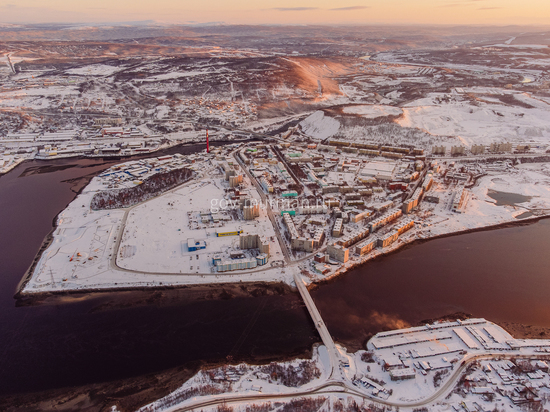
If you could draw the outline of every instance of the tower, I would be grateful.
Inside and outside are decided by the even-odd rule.
[[[209,141],[208,128],[206,131],[206,151],[207,153],[211,152],[209,150]]]

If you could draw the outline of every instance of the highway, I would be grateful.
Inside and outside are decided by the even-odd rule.
[[[453,161],[458,162],[467,160],[468,161],[475,161],[494,160],[520,158],[533,158],[545,156],[550,156],[548,153],[513,153],[486,153],[478,155],[452,156],[446,155],[442,156],[438,155],[431,155],[427,156],[427,161]]]

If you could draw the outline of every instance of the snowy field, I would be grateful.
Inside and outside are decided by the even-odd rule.
[[[230,252],[243,252],[239,246],[239,236],[216,237],[216,232],[230,232],[242,230],[246,233],[257,233],[269,237],[274,237],[275,233],[264,209],[261,209],[259,218],[250,221],[238,220],[231,220],[213,225],[202,225],[198,216],[199,212],[209,212],[213,201],[217,205],[224,196],[222,179],[207,179],[188,185],[133,208],[127,219],[121,247],[122,251],[117,260],[118,265],[126,269],[156,273],[184,273],[210,274],[216,272],[211,259],[215,254],[229,258]],[[206,248],[198,251],[188,251],[187,240],[206,241]],[[270,242],[272,259],[281,258],[280,248],[277,241]],[[259,266],[252,271],[264,271],[271,266]]]
[[[87,76],[85,75],[96,76],[110,76],[119,71],[125,68],[124,67],[120,67],[101,64],[97,64],[93,65],[85,66],[66,70],[66,74],[78,75],[82,75]]]
[[[217,71],[200,71],[194,70],[196,71],[179,72],[175,72],[167,73],[149,77],[141,81],[151,82],[156,81],[174,79],[196,76],[213,74],[216,73],[220,73]]]
[[[316,140],[323,140],[335,134],[340,129],[340,124],[337,120],[325,115],[323,111],[316,111],[300,123],[300,126],[304,134]]]
[[[196,209],[197,205],[210,209],[211,196],[218,195],[221,185],[209,177],[215,173],[208,161],[194,163],[193,168],[203,174],[198,181],[192,181],[151,200],[126,209],[92,210],[89,205],[94,194],[105,189],[105,178],[95,177],[77,198],[59,215],[52,242],[41,256],[30,278],[23,291],[28,293],[61,290],[100,289],[233,282],[260,282],[279,281],[291,283],[293,274],[298,268],[293,267],[281,269],[278,260],[282,255],[276,239],[271,242],[271,257],[267,265],[251,269],[222,273],[212,272],[212,254],[222,251],[225,255],[238,245],[238,237],[230,236],[215,239],[215,231],[242,228],[257,232],[269,238],[275,234],[264,210],[258,220],[229,223],[227,227],[208,230],[189,230],[185,219],[189,210]],[[192,237],[207,241],[207,250],[188,253],[187,240]],[[194,202],[191,208],[190,198]],[[127,228],[122,236],[126,223]],[[220,185],[216,190],[215,184]]]
[[[532,106],[532,108],[528,108],[505,105],[494,102],[481,102],[475,106],[466,101],[454,99],[448,102],[441,99],[445,95],[434,93],[427,97],[413,102],[403,107],[403,116],[397,121],[401,126],[417,128],[434,135],[457,137],[464,145],[469,146],[476,144],[487,144],[500,141],[528,141],[534,137],[541,137],[550,142],[550,105],[523,94],[514,95],[515,98]]]
[[[343,109],[344,113],[351,114],[357,114],[367,118],[374,118],[386,116],[400,116],[403,112],[401,108],[391,106],[371,105],[360,105],[358,106],[348,106]]]

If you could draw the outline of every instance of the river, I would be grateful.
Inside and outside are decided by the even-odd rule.
[[[34,161],[24,163],[0,179],[0,394],[28,392],[133,377],[199,361],[216,362],[225,360],[229,354],[235,360],[259,360],[282,358],[306,352],[319,339],[298,294],[271,293],[266,295],[219,299],[199,298],[190,289],[79,294],[46,301],[43,305],[17,306],[13,296],[17,284],[32,261],[45,236],[50,232],[54,218],[74,197],[79,178],[98,173],[119,160],[61,159],[48,162]],[[416,323],[424,319],[461,311],[496,321],[521,322],[550,327],[549,276],[550,221],[545,220],[534,224],[440,239],[409,247],[397,253],[373,261],[313,291],[313,296],[335,340],[359,343],[377,331]],[[198,147],[173,148],[169,153],[197,151]]]
[[[373,332],[389,326],[397,328],[457,312],[464,312],[496,322],[509,322],[550,327],[550,253],[550,220],[546,219],[532,224],[472,233],[428,241],[420,244],[413,244],[391,255],[372,261],[360,268],[353,270],[334,281],[315,290],[312,294],[329,329],[336,339],[346,341],[368,337]]]

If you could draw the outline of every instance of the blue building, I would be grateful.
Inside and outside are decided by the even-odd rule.
[[[197,241],[194,239],[188,239],[187,243],[188,249],[188,251],[195,251],[203,249],[207,248],[206,247],[206,242],[204,241]]]

